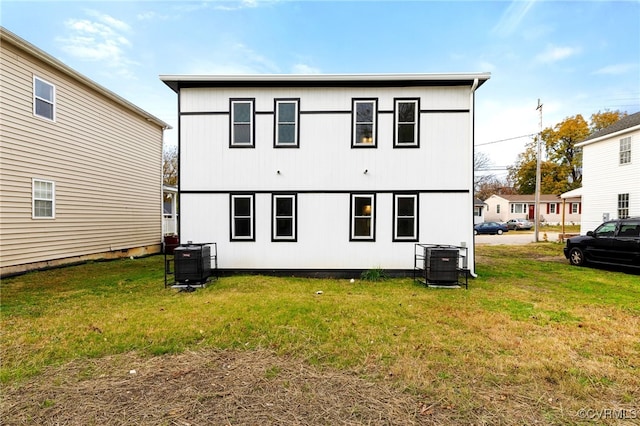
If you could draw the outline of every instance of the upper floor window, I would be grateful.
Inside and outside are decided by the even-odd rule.
[[[395,136],[394,147],[418,147],[419,145],[418,135],[419,125],[419,101],[416,99],[396,99],[395,102],[394,116],[395,126]]]
[[[275,99],[275,119],[276,123],[275,130],[275,147],[299,147],[299,99]]]
[[[618,216],[620,219],[629,217],[629,196],[628,192],[623,194],[618,194],[618,206],[617,210]]]
[[[418,237],[418,223],[417,219],[418,215],[418,194],[394,194],[394,216],[393,241],[417,241]]]
[[[272,198],[273,213],[272,234],[273,241],[296,241],[296,217],[297,215],[296,194],[274,194]]]
[[[620,163],[618,164],[626,164],[631,163],[631,137],[625,137],[627,138],[622,138],[620,141]]]
[[[254,211],[254,194],[231,194],[231,241],[254,241],[255,218]]]
[[[254,147],[254,111],[255,99],[233,99],[230,101],[231,105],[231,136],[230,147]]]
[[[55,184],[53,181],[34,179],[32,181],[32,218],[46,218],[50,219],[55,218]]]
[[[54,85],[34,76],[33,85],[33,111],[34,115],[53,121],[55,118],[55,87]]]
[[[351,194],[351,207],[350,236],[350,240],[356,240],[375,241],[375,196],[372,194]]]
[[[371,147],[375,148],[377,143],[376,137],[377,131],[376,127],[377,123],[377,99],[353,99],[352,116],[352,147]]]

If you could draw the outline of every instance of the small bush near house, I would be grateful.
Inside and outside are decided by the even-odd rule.
[[[387,279],[388,278],[386,274],[383,269],[377,268],[373,268],[375,269],[370,269],[362,272],[361,275],[361,280],[373,282],[382,281]]]

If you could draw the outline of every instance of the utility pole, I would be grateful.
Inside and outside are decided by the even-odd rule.
[[[535,242],[539,242],[540,213],[539,211],[540,201],[541,172],[541,148],[542,126],[542,108],[543,104],[541,103],[539,98],[538,100],[538,107],[535,109],[539,111],[539,133],[537,139],[536,176],[535,199]]]

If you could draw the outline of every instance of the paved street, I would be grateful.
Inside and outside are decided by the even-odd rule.
[[[475,240],[476,244],[503,245],[519,245],[534,242],[535,236],[534,232],[522,231],[510,231],[501,235],[476,235]],[[557,242],[559,233],[557,232],[546,232],[541,231],[539,234],[539,240],[544,241],[544,237],[546,233],[547,241]]]

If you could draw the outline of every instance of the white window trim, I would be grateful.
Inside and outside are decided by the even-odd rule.
[[[619,165],[624,165],[631,164],[631,137],[626,137],[621,139],[620,140],[620,146]]]
[[[629,217],[630,197],[630,193],[622,193],[618,194],[617,201],[617,214],[619,219],[627,218]]]
[[[377,148],[377,121],[378,117],[377,99],[352,99],[352,147],[365,148]],[[373,103],[372,122],[357,122],[357,104]],[[372,124],[372,133],[370,142],[360,142],[356,140],[357,132],[357,124]]]
[[[52,122],[56,122],[56,86],[52,83],[40,77],[33,75],[33,116]],[[39,81],[48,85],[52,87],[52,95],[53,99],[50,100],[37,96],[36,89],[36,81]],[[52,106],[52,118],[43,115],[37,114],[36,109],[37,100],[40,100],[49,104]]]
[[[297,198],[296,194],[273,194],[272,199],[272,241],[286,241],[293,242],[297,241]],[[292,236],[277,236],[277,218],[290,218],[292,221]],[[292,216],[278,216],[276,207],[278,199],[291,199],[292,205]]]
[[[371,193],[351,193],[350,212],[350,241],[375,241],[375,224],[375,194]],[[365,198],[363,197],[369,198],[371,202],[370,206],[371,210],[370,215],[366,215],[364,216],[355,214],[356,210],[355,208],[356,198]],[[370,218],[370,224],[369,235],[365,236],[355,236],[356,225],[355,223],[357,218]]]
[[[230,147],[234,147],[251,148],[255,147],[255,99],[230,99],[230,143],[229,141]],[[237,104],[250,104],[250,113],[249,128],[250,142],[235,142],[235,128],[234,105]]]
[[[299,120],[300,114],[299,105],[300,99],[275,99],[275,130],[274,147],[286,147],[295,148],[299,147]],[[283,122],[282,124],[294,124],[294,143],[287,143],[279,142],[279,127],[280,123],[279,118],[279,104],[294,104],[295,108],[295,122]]]
[[[573,202],[575,203],[571,203],[570,214],[578,214],[579,210],[579,203]]]
[[[419,120],[420,114],[419,99],[395,99],[394,107],[394,130],[395,134],[394,141],[394,147],[419,147],[419,141],[418,137],[419,133]],[[399,103],[413,103],[415,106],[415,116],[413,122],[399,122]],[[414,124],[414,143],[401,143],[398,141],[399,135],[399,124]]]
[[[418,241],[418,194],[394,194],[393,226],[393,241]],[[401,216],[405,218],[409,217],[413,218],[413,236],[397,236],[398,228],[397,223],[399,218],[398,213],[399,209],[398,204],[400,198],[412,198],[414,202],[413,216]]]
[[[513,214],[523,214],[527,213],[528,207],[527,203],[511,203],[510,206],[510,213]],[[518,212],[515,211],[515,206],[517,205],[522,206],[522,211]]]
[[[32,219],[42,220],[48,220],[55,219],[55,212],[56,208],[55,203],[55,182],[51,180],[32,178]],[[51,184],[52,188],[52,199],[41,198],[37,198],[35,191],[36,182],[40,182],[44,183]],[[52,216],[36,216],[36,201],[47,201],[52,203]]]
[[[255,194],[230,194],[230,221],[231,219],[230,228],[230,236],[231,241],[255,241],[254,235],[255,233]],[[235,211],[235,202],[234,202],[236,198],[248,198],[250,201],[250,216],[236,216]],[[235,218],[250,218],[250,236],[237,236],[235,228]]]

